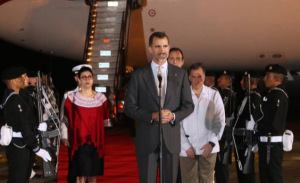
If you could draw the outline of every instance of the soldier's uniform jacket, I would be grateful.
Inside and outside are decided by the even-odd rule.
[[[236,102],[236,96],[233,90],[232,91],[229,87],[221,90],[220,91],[220,92],[224,105],[226,121],[226,123],[224,131],[222,137],[223,140],[226,139],[228,143],[232,141],[232,122],[234,118]],[[222,144],[221,145],[222,147]]]
[[[262,97],[260,93],[257,88],[253,90],[252,89],[250,93],[251,107],[251,113],[253,117],[255,122],[257,122],[261,120],[263,116],[261,105],[262,103]],[[236,129],[241,128],[246,128],[246,123],[247,119],[249,122],[250,118],[249,109],[249,105],[248,92],[247,92],[245,97],[247,101],[243,109],[243,110],[239,116],[238,120],[235,127]]]
[[[17,144],[18,146],[22,146],[26,145],[27,148],[31,149],[35,152],[36,152],[40,149],[39,148],[36,137],[35,138],[34,132],[33,125],[28,122],[28,114],[29,112],[27,107],[25,106],[27,105],[24,101],[19,94],[13,94],[7,101],[3,109],[4,122],[9,126],[11,126],[14,132],[21,132],[22,136],[22,144]],[[3,103],[9,95],[11,93],[15,91],[9,89],[4,90]],[[15,142],[14,141],[14,138],[13,138],[11,143]]]
[[[221,90],[220,89],[220,93],[223,100],[225,110],[225,114],[226,118],[229,117],[231,117],[234,112],[235,112],[235,108],[236,96],[233,90],[232,91],[229,87]]]
[[[268,94],[263,98],[262,111],[263,109],[264,116],[262,120],[258,123],[258,129],[261,137],[262,136],[267,136],[269,132],[273,136],[282,136],[284,132],[286,124],[286,119],[288,108],[288,96],[285,90],[282,85],[280,85],[275,88],[270,90],[269,90]]]
[[[35,97],[36,93],[36,90],[34,86],[31,85],[25,88],[26,89],[21,89],[19,93],[19,94],[24,101],[25,101],[26,105],[25,107],[26,107],[28,111],[27,118],[28,116],[27,120],[34,130],[36,136],[38,134],[38,130],[37,129],[39,124],[38,113],[37,105],[37,101]]]

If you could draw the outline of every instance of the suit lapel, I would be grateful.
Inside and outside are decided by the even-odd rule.
[[[144,73],[143,74],[143,79],[145,84],[148,88],[148,89],[153,96],[153,97],[157,103],[157,105],[159,101],[158,100],[158,96],[157,89],[154,78],[151,66],[151,64],[148,64],[146,68]]]
[[[175,71],[173,66],[170,64],[168,64],[168,70],[167,83],[167,87],[165,100],[164,105],[165,107],[168,104],[171,99],[171,96],[175,96],[172,94],[175,92],[173,91],[176,87],[177,82],[177,78],[178,74]]]

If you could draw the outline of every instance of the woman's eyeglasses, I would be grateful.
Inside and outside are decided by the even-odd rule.
[[[93,78],[93,76],[91,75],[87,75],[89,76],[82,76],[79,78],[86,80],[88,79],[89,80]]]

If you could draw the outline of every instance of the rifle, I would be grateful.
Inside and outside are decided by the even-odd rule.
[[[231,115],[230,117],[226,117],[226,123],[224,131],[226,142],[225,140],[224,150],[224,154],[222,162],[222,164],[231,164],[232,162],[232,126],[232,122],[234,118],[234,111],[232,101],[232,97],[234,94],[232,88],[232,78],[230,78],[230,98],[224,98],[224,106],[228,105],[227,104],[228,101],[229,103],[229,109],[228,114],[232,114]]]
[[[244,99],[239,110],[235,124],[233,127],[233,130],[232,135],[235,149],[237,158],[236,161],[237,161],[239,170],[243,172],[244,174],[253,173],[254,168],[254,164],[253,160],[254,156],[254,153],[252,153],[254,144],[254,129],[255,123],[254,119],[252,115],[251,104],[252,106],[251,99],[251,95],[250,97],[251,91],[250,78],[250,74],[248,74],[248,93],[247,98],[244,98]],[[240,160],[239,156],[239,152],[238,152],[234,136],[235,127],[239,119],[239,117],[242,113],[245,107],[247,101],[248,99],[248,103],[250,119],[249,122],[247,119],[246,124],[246,129],[243,130],[243,134],[241,134],[245,137],[245,141],[247,145],[247,148],[244,154],[245,157],[246,155],[244,166]]]
[[[38,109],[39,123],[46,121],[48,130],[44,132],[40,132],[40,139],[42,146],[43,149],[47,150],[53,159],[57,158],[56,164],[56,168],[54,169],[51,162],[47,162],[43,161],[43,169],[44,177],[48,177],[55,176],[57,171],[58,159],[59,146],[60,138],[60,133],[59,128],[60,122],[52,106],[41,83],[40,71],[39,73],[38,71],[37,84],[37,99]],[[50,143],[50,141],[53,137],[57,144],[55,149]],[[44,111],[46,112],[47,116],[49,116],[48,119],[45,119]],[[56,153],[54,152],[56,149]]]
[[[246,160],[244,165],[243,172],[245,174],[249,173],[253,173],[254,168],[254,164],[253,160],[254,156],[254,153],[252,153],[253,149],[253,137],[255,132],[254,129],[255,124],[256,124],[252,115],[251,104],[251,86],[250,82],[251,82],[250,78],[250,74],[248,72],[248,94],[249,110],[250,120],[248,121],[246,121],[246,140],[245,140],[248,147],[247,147],[245,155],[246,156]]]

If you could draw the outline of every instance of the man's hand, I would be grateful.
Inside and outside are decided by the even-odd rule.
[[[53,160],[52,159],[49,153],[44,149],[40,149],[37,153],[36,151],[36,155],[40,157],[46,162]]]
[[[187,150],[186,151],[187,157],[190,158],[194,158],[195,156],[195,154],[193,148],[192,147]]]
[[[43,123],[39,123],[38,130],[42,132],[48,131],[47,130],[47,123],[45,122],[41,122]]]
[[[68,139],[61,139],[61,144],[65,146],[69,146],[69,142]]]
[[[162,109],[164,110],[161,110],[162,123],[164,124],[168,123],[174,119],[174,115],[171,111],[167,109]],[[156,112],[152,113],[152,119],[155,120],[159,121],[159,112]]]
[[[159,112],[153,112],[152,115],[152,120],[160,121],[159,120]]]
[[[211,153],[213,148],[211,144],[208,143],[204,145],[200,150],[204,150],[203,151],[201,155],[203,158],[208,158],[209,157]]]
[[[174,119],[174,115],[171,111],[167,109],[163,109],[161,112],[162,119],[162,123],[164,124],[168,123]]]

